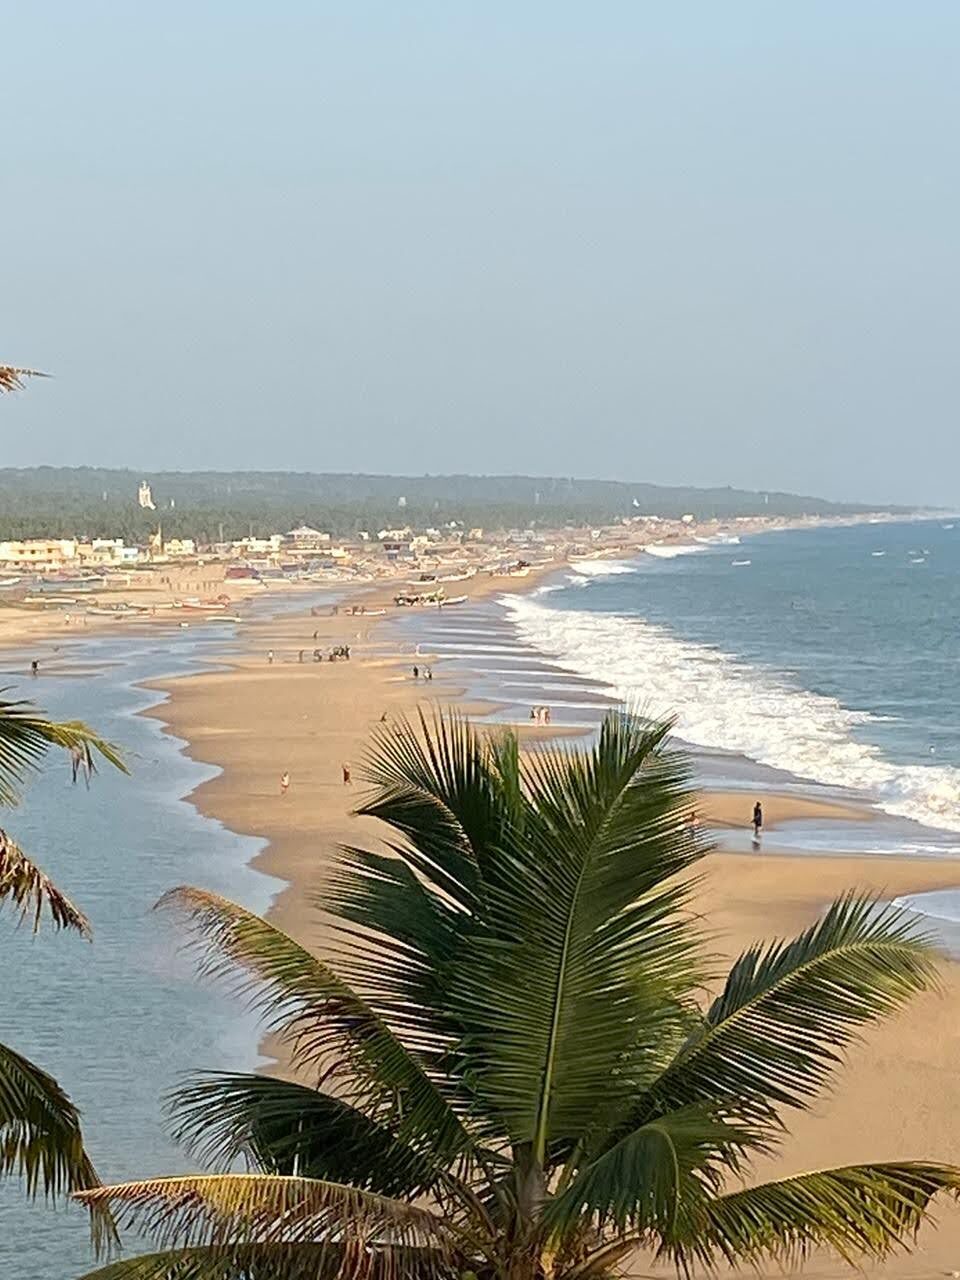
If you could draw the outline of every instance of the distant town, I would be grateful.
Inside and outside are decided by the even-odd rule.
[[[738,541],[741,534],[833,519],[865,519],[866,515],[832,516],[743,515],[720,518],[688,512],[674,518],[636,512],[611,524],[568,524],[561,528],[534,527],[490,530],[454,519],[423,527],[406,524],[358,531],[348,537],[306,524],[260,536],[207,540],[183,536],[166,537],[150,483],[142,480],[136,493],[139,509],[157,515],[154,530],[141,542],[131,543],[123,537],[38,537],[0,541],[0,602],[11,605],[73,607],[75,612],[121,612],[181,606],[212,612],[259,587],[301,583],[400,583],[397,604],[436,603],[462,599],[449,584],[461,584],[476,576],[517,578],[552,564],[642,553],[663,554],[672,544]],[[136,604],[141,593],[149,593],[149,603]],[[115,598],[98,600],[100,592]]]

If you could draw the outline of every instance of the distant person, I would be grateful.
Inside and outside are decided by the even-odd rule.
[[[432,681],[433,677],[432,668],[428,667],[425,671],[424,675],[426,680]]]
[[[304,660],[304,650],[300,649],[298,652],[298,662],[302,664]]]
[[[545,706],[542,713],[543,715],[543,724],[550,724],[551,716],[550,706]]]
[[[342,779],[344,785],[351,785],[352,780],[350,768],[347,763],[342,763]]]
[[[280,783],[280,793],[281,797],[286,796],[290,785],[290,772],[284,771],[281,776]]]
[[[414,665],[412,669],[413,678],[416,680],[419,679],[420,671],[418,666]]]
[[[761,803],[757,801],[754,806],[752,818],[752,822],[754,834],[753,839],[755,845],[759,845],[761,837],[763,822],[763,815]]]
[[[39,674],[39,664],[38,660],[34,659],[31,663],[31,673],[33,677],[37,677]]]
[[[691,839],[695,839],[698,833],[699,823],[698,815],[696,810],[691,810],[688,820],[687,827],[687,833]]]
[[[274,660],[274,652],[271,648],[267,653],[267,658],[268,664],[273,664]]]

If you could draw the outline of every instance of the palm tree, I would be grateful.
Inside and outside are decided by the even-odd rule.
[[[322,904],[336,930],[328,962],[241,906],[199,889],[182,888],[165,900],[188,918],[207,975],[229,975],[289,1047],[302,1082],[243,1074],[197,1076],[175,1097],[176,1133],[215,1172],[97,1188],[79,1196],[153,1236],[157,1252],[100,1267],[96,1280],[322,1280],[342,1276],[387,1280],[601,1280],[638,1248],[680,1268],[796,1257],[824,1245],[850,1261],[908,1245],[936,1193],[960,1189],[960,1169],[909,1161],[821,1170],[759,1185],[749,1179],[750,1158],[775,1148],[785,1136],[784,1111],[809,1105],[861,1027],[891,1013],[935,981],[933,950],[898,913],[852,895],[837,902],[798,939],[754,947],[742,955],[706,1008],[700,994],[712,980],[691,898],[692,869],[707,849],[689,825],[688,764],[664,743],[670,726],[612,714],[591,750],[543,750],[521,760],[516,735],[483,738],[455,715],[379,728],[366,772],[373,791],[359,811],[386,823],[386,851],[344,848]]]
[[[24,1179],[28,1193],[56,1196],[99,1185],[96,1173],[84,1147],[77,1109],[55,1080],[42,1069],[6,1045],[0,1044],[0,1174],[18,1173]],[[80,722],[54,722],[35,710],[30,703],[0,699],[0,805],[10,806],[17,801],[22,784],[51,748],[60,748],[70,755],[75,779],[79,770],[90,778],[98,755],[125,771],[114,749]],[[83,914],[50,880],[5,831],[0,829],[0,906],[8,904],[22,917],[32,917],[34,930],[39,928],[45,909],[55,927],[89,935],[89,926]],[[110,1216],[97,1204],[92,1219],[95,1243],[103,1245],[113,1238]]]

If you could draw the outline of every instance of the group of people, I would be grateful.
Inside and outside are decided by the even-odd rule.
[[[545,725],[549,725],[551,721],[551,712],[549,706],[538,705],[531,708],[530,719],[537,724]]]
[[[280,796],[285,797],[289,791],[291,779],[290,771],[285,771],[281,774],[280,781]],[[345,786],[352,785],[352,777],[350,763],[344,762],[341,767],[342,781]]]
[[[429,667],[424,667],[421,669],[418,665],[414,665],[412,669],[412,675],[415,680],[421,678],[421,674],[423,679],[429,681],[433,679],[432,669]]]
[[[334,646],[327,654],[326,657],[327,661],[349,660],[351,655],[349,645]],[[324,660],[324,653],[319,648],[315,648],[312,652],[312,661],[318,664]],[[298,662],[302,664],[305,660],[305,650],[301,648],[298,652]]]

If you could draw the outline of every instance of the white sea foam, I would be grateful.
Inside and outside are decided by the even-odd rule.
[[[894,899],[895,905],[931,917],[953,923],[960,923],[960,894],[955,890],[948,890],[909,895]]]
[[[627,574],[635,572],[634,567],[628,563],[615,560],[585,560],[573,562],[571,566],[575,574],[591,578]]]
[[[663,627],[632,618],[553,609],[518,596],[507,603],[522,640],[551,652],[564,667],[612,686],[615,697],[639,705],[652,714],[676,714],[678,735],[688,742],[708,748],[732,751],[801,778],[862,791],[873,797],[884,811],[937,828],[960,832],[960,770],[945,766],[899,765],[887,759],[878,747],[853,739],[854,726],[875,723],[870,713],[846,708],[836,700],[801,688],[784,675],[747,664],[720,650],[679,639]]]
[[[644,552],[657,558],[670,559],[686,555],[695,554],[705,551],[707,547],[704,542],[693,544],[651,544],[644,547]]]

